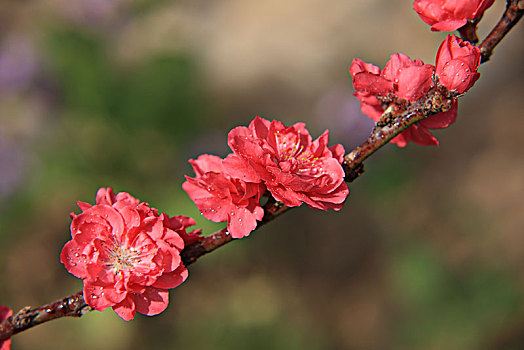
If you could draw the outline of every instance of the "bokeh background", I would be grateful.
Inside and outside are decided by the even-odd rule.
[[[40,305],[80,290],[81,281],[68,274],[59,261],[60,250],[69,237],[69,213],[76,210],[75,200],[93,202],[96,190],[104,185],[128,192],[171,215],[182,214],[193,216],[207,234],[223,226],[205,221],[181,189],[184,174],[192,174],[187,160],[202,153],[227,154],[226,134],[233,127],[247,124],[256,114],[289,122],[305,121],[315,137],[329,127],[332,140],[350,149],[364,140],[373,125],[360,111],[347,70],[354,56],[382,66],[395,51],[431,62],[445,33],[432,33],[411,9],[411,1],[363,0],[216,0],[0,0],[0,303],[18,309],[26,305]],[[171,304],[163,314],[151,318],[140,315],[127,324],[110,311],[90,313],[81,319],[60,319],[15,336],[12,349],[499,349],[524,349],[524,115],[522,105],[524,86],[524,26],[521,22],[497,48],[491,61],[481,66],[482,78],[460,102],[458,120],[450,129],[437,131],[441,147],[387,146],[366,163],[366,173],[351,185],[351,194],[345,208],[336,214],[297,208],[245,239],[229,244],[191,266],[189,280],[171,292]],[[506,2],[499,0],[486,12],[478,33],[483,37],[500,17]]]

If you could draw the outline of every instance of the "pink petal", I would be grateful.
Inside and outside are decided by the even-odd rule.
[[[454,123],[456,119],[457,115],[457,109],[458,103],[455,99],[455,101],[450,109],[446,112],[439,113],[431,116],[419,122],[420,125],[426,128],[431,129],[438,129],[445,128]]]
[[[397,146],[402,148],[406,146],[409,141],[408,137],[406,136],[408,132],[404,131],[392,139],[390,142],[396,144]]]
[[[342,163],[344,158],[345,152],[343,145],[339,144],[337,144],[330,147],[329,148],[330,152],[331,151],[333,157],[338,160],[339,163]]]
[[[250,123],[249,128],[253,133],[253,137],[254,136],[258,138],[266,138],[268,133],[268,132],[271,122],[268,120],[259,116],[256,116],[252,122]]]
[[[104,204],[110,206],[115,203],[116,199],[115,195],[112,188],[108,187],[109,188],[101,188],[97,191],[96,198],[96,204]]]
[[[302,205],[302,201],[303,195],[300,194],[290,189],[280,185],[269,186],[268,184],[268,189],[277,201],[282,201],[285,205],[290,207],[294,207]]]
[[[423,146],[427,145],[432,146],[438,146],[439,144],[438,139],[433,135],[425,128],[420,126],[414,125],[407,129],[410,131],[410,140],[419,145],[423,145]]]
[[[83,211],[84,211],[90,208],[92,206],[88,203],[82,202],[80,201],[78,201],[76,202],[79,208]]]
[[[168,305],[169,301],[169,294],[167,290],[152,287],[148,287],[143,294],[134,294],[134,300],[136,307],[136,311],[145,315],[152,316],[160,313],[166,309]]]
[[[199,156],[196,160],[189,160],[193,167],[196,175],[200,176],[207,172],[222,172],[222,158],[214,155],[204,154]]]
[[[443,31],[450,32],[454,31],[463,26],[467,23],[467,19],[461,18],[463,19],[451,19],[443,21],[441,21],[432,25],[431,30],[434,31]]]
[[[13,313],[11,309],[5,306],[1,305],[0,306],[0,323],[7,319],[8,317],[12,316]],[[0,341],[0,350],[10,350],[11,344],[11,338],[9,338],[2,341]]]
[[[358,73],[353,77],[353,86],[356,91],[360,91],[367,92],[374,95],[385,95],[390,92],[394,90],[393,82],[381,76],[373,74],[366,72]]]
[[[361,109],[362,113],[366,115],[371,119],[376,122],[380,119],[381,116],[384,111],[381,105],[376,96],[372,95],[368,93],[356,92],[354,95],[360,100],[361,104]]]
[[[120,201],[115,204],[114,207],[121,215],[124,221],[127,231],[134,228],[138,228],[140,225],[140,216],[135,207],[128,204],[126,202]]]
[[[101,285],[93,284],[85,282],[83,290],[84,299],[88,305],[92,307],[98,311],[102,311],[109,307],[113,306],[121,302],[126,297],[127,293],[117,291],[113,286],[107,285]]]
[[[132,295],[127,295],[127,296],[123,301],[116,305],[112,307],[113,309],[118,315],[120,317],[125,321],[129,321],[133,319],[135,315],[135,303],[133,298]]]
[[[398,74],[398,89],[397,96],[406,99],[410,101],[414,101],[424,96],[433,85],[433,79],[434,67],[430,65],[425,65],[421,66],[412,66],[401,69]]]
[[[229,176],[243,180],[243,181],[256,183],[261,181],[260,177],[255,170],[254,170],[246,159],[235,154],[230,154],[224,159],[223,164],[224,170]]]
[[[257,219],[260,220],[262,219],[264,212],[262,208],[258,206],[252,212],[246,208],[238,208],[230,213],[227,226],[229,232],[233,238],[241,238],[247,236],[256,228],[257,224]]]
[[[75,240],[71,240],[66,243],[62,249],[60,256],[60,260],[68,271],[75,276],[79,278],[84,278],[87,276],[86,271],[86,258],[83,254],[83,246],[78,245],[78,244]]]
[[[159,277],[156,282],[151,286],[153,287],[163,289],[168,289],[175,288],[187,279],[188,275],[188,270],[183,266],[179,266],[174,272],[166,273]]]
[[[356,58],[354,59],[353,59],[352,63],[349,69],[351,76],[353,77],[358,73],[364,72],[368,72],[377,75],[381,74],[380,73],[380,68],[372,64],[368,63],[365,62],[357,58]]]
[[[391,55],[389,60],[386,64],[382,74],[383,77],[393,82],[397,79],[399,72],[404,68],[420,65],[422,64],[417,64],[413,61],[407,55],[400,53],[396,53]]]
[[[164,240],[175,247],[180,251],[185,248],[184,247],[184,241],[181,236],[177,232],[172,230],[168,228],[164,228],[164,232],[163,239]]]
[[[231,201],[232,200],[222,199],[212,195],[207,189],[203,188],[192,178],[186,177],[187,181],[182,184],[183,188],[199,209],[203,216],[209,220],[216,222],[222,222],[227,220],[227,214],[224,210],[230,209]]]

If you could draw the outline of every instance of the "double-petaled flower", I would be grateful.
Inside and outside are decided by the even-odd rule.
[[[260,182],[247,182],[241,179],[234,178],[224,171],[223,160],[217,156],[203,154],[195,160],[190,160],[196,175],[194,179],[186,175],[186,182],[183,183],[183,187],[205,218],[215,222],[222,222],[227,221],[227,229],[233,238],[241,238],[247,236],[257,225],[257,221],[262,219],[264,212],[260,204],[260,199],[265,190],[265,186]],[[231,160],[236,155],[231,155],[227,159]]]
[[[233,152],[224,159],[210,155],[203,155],[191,161],[196,177],[186,177],[183,188],[195,203],[205,218],[217,222],[227,221],[227,229],[233,238],[241,238],[250,234],[257,227],[257,221],[262,220],[264,212],[260,204],[261,197],[267,190],[274,199],[289,207],[300,206],[303,202],[313,208],[325,210],[329,209],[340,210],[349,192],[344,179],[345,174],[341,165],[345,149],[340,145],[328,147],[328,130],[314,141],[302,122],[286,127],[279,121],[269,121],[257,116],[248,127],[236,127],[228,134],[228,143]]]
[[[378,121],[384,111],[383,106],[376,96],[383,96],[394,95],[398,98],[413,102],[423,97],[434,85],[434,77],[435,73],[440,84],[458,93],[462,93],[471,88],[480,75],[477,71],[480,61],[480,49],[452,35],[447,37],[441,45],[437,53],[436,66],[425,64],[419,59],[412,60],[406,55],[399,53],[392,55],[383,70],[378,67],[358,59],[354,59],[350,69],[356,96],[361,102],[361,110],[373,120]],[[411,141],[420,145],[438,145],[438,140],[428,129],[438,129],[447,127],[456,121],[457,105],[456,99],[449,110],[433,115],[411,126],[396,137],[391,141],[402,147]]]
[[[124,321],[132,320],[136,312],[148,315],[154,315],[163,311],[168,305],[168,289],[176,287],[187,278],[188,272],[181,260],[180,253],[184,246],[184,237],[189,236],[185,228],[195,223],[191,218],[180,216],[169,217],[126,193],[114,194],[111,188],[102,188],[97,192],[96,204],[92,206],[82,202],[77,203],[83,212],[76,215],[72,213],[71,233],[72,239],[66,243],[61,252],[61,261],[69,272],[84,281],[83,293],[86,303],[100,312],[110,306]]]
[[[328,147],[329,132],[327,130],[317,139],[313,140],[306,128],[304,123],[297,123],[289,127],[284,126],[280,121],[269,121],[257,116],[248,127],[237,127],[228,134],[228,143],[230,147],[239,158],[235,158],[235,162],[226,160],[224,164],[225,169],[231,176],[253,182],[262,182],[275,199],[290,207],[299,206],[304,202],[311,208],[327,210],[329,209],[340,210],[349,192],[348,188],[344,180],[345,174],[341,165],[344,154],[344,148],[340,144]]]

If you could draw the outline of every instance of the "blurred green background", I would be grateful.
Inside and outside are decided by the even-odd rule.
[[[292,123],[304,120],[315,137],[329,127],[332,141],[350,148],[364,140],[372,123],[360,113],[347,70],[354,56],[383,66],[391,53],[402,52],[432,64],[437,47],[446,34],[432,33],[411,9],[411,1],[347,0],[258,1],[246,0],[159,0],[1,0],[0,5],[0,303],[15,309],[43,304],[80,290],[81,281],[68,274],[59,261],[59,251],[69,237],[69,213],[76,210],[75,200],[93,202],[97,188],[107,186],[130,193],[167,213],[193,216],[207,234],[223,226],[204,221],[181,188],[184,174],[192,174],[187,160],[203,153],[227,155],[226,134],[233,127],[247,124],[256,114]],[[522,159],[524,118],[522,106],[524,31],[520,23],[495,51],[492,61],[481,66],[482,78],[460,103],[458,122],[447,130],[437,131],[441,147],[386,147],[366,163],[366,173],[351,185],[351,195],[344,209],[336,214],[301,208],[292,211],[247,238],[225,246],[192,266],[189,280],[171,292],[170,306],[163,314],[151,318],[140,315],[127,324],[110,311],[90,313],[81,319],[59,319],[13,337],[13,349],[420,349],[524,349],[524,163]],[[486,13],[479,30],[481,37],[489,31],[503,11],[505,1],[499,1]]]

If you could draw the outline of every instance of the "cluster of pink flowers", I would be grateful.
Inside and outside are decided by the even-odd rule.
[[[202,155],[196,160],[190,160],[196,174],[195,178],[187,177],[183,187],[205,217],[211,221],[220,222],[227,221],[227,229],[233,238],[241,238],[250,234],[264,214],[260,201],[261,196],[267,191],[277,200],[290,207],[300,206],[303,202],[312,208],[326,210],[331,209],[340,210],[349,192],[344,179],[345,174],[341,165],[345,151],[342,145],[328,146],[329,132],[325,132],[318,139],[313,140],[303,123],[297,123],[289,127],[278,121],[270,121],[257,116],[248,127],[236,127],[228,134],[228,143],[233,152],[224,159],[209,155]]]
[[[353,78],[353,85],[356,91],[355,96],[361,101],[361,111],[377,122],[384,110],[377,96],[385,96],[392,94],[398,97],[412,102],[424,96],[434,84],[433,74],[437,75],[439,83],[451,90],[462,93],[472,87],[481,74],[477,72],[480,61],[480,50],[476,47],[451,34],[443,41],[438,50],[436,60],[436,66],[425,64],[419,59],[411,60],[408,56],[399,53],[392,55],[382,72],[378,67],[355,58],[350,68],[350,73]],[[456,120],[457,108],[456,100],[449,111],[436,114],[421,121],[417,124],[410,127],[392,140],[392,142],[403,148],[410,140],[420,145],[438,145],[438,140],[427,129],[435,129],[444,128],[452,124]]]
[[[328,147],[329,134],[327,130],[314,141],[304,124],[300,122],[288,127],[278,121],[270,121],[257,116],[247,127],[239,126],[230,131],[227,142],[233,152],[223,159],[217,156],[205,154],[190,162],[196,177],[186,177],[183,187],[205,218],[215,222],[227,222],[227,229],[233,238],[241,238],[249,235],[264,217],[261,199],[266,196],[289,207],[299,206],[305,203],[312,208],[326,210],[340,210],[349,193],[342,165],[345,150],[341,144]],[[200,239],[200,229],[188,233],[186,229],[196,223],[193,219],[183,216],[167,216],[125,192],[115,194],[111,188],[102,188],[97,192],[95,205],[79,202],[81,214],[72,214],[71,239],[62,249],[61,261],[70,273],[83,280],[83,294],[87,304],[100,311],[110,307],[125,321],[132,320],[136,312],[152,316],[163,311],[168,305],[168,290],[181,284],[189,275],[180,257],[184,247]],[[355,58],[350,68],[355,94],[360,101],[362,111],[375,121],[379,120],[384,110],[378,96],[396,97],[410,102],[420,99],[435,85],[435,79],[449,90],[460,94],[470,89],[479,77],[480,49],[452,35],[447,37],[438,49],[435,66],[399,53],[393,55],[383,69]],[[431,25],[433,30],[454,30],[481,16],[494,0],[415,0],[414,7],[424,21]],[[428,130],[447,127],[455,121],[457,112],[456,99],[450,110],[431,116],[408,128],[391,141],[402,147],[410,141],[423,145],[438,145],[438,141]],[[0,305],[0,322],[13,313],[10,309]],[[9,350],[10,340],[0,341],[0,350]]]
[[[417,12],[422,20],[431,26],[431,31],[453,31],[465,25],[468,20],[474,20],[481,17],[486,9],[488,9],[494,2],[494,0],[415,0],[413,6],[414,10]]]
[[[100,312],[110,306],[123,319],[127,321],[133,319],[136,312],[148,315],[154,315],[163,311],[168,306],[168,290],[181,284],[189,275],[181,260],[180,253],[184,247],[186,238],[190,240],[199,232],[186,233],[186,228],[195,224],[193,219],[183,216],[169,217],[135,198],[128,193],[122,192],[115,195],[111,188],[102,188],[97,192],[95,205],[77,202],[82,211],[79,215],[72,214],[71,233],[72,239],[66,243],[61,252],[61,261],[70,273],[84,280],[83,292],[86,303]]]
[[[12,310],[6,306],[0,305],[0,323],[4,321],[13,314]],[[11,338],[4,340],[0,340],[0,350],[10,350],[11,346]]]

